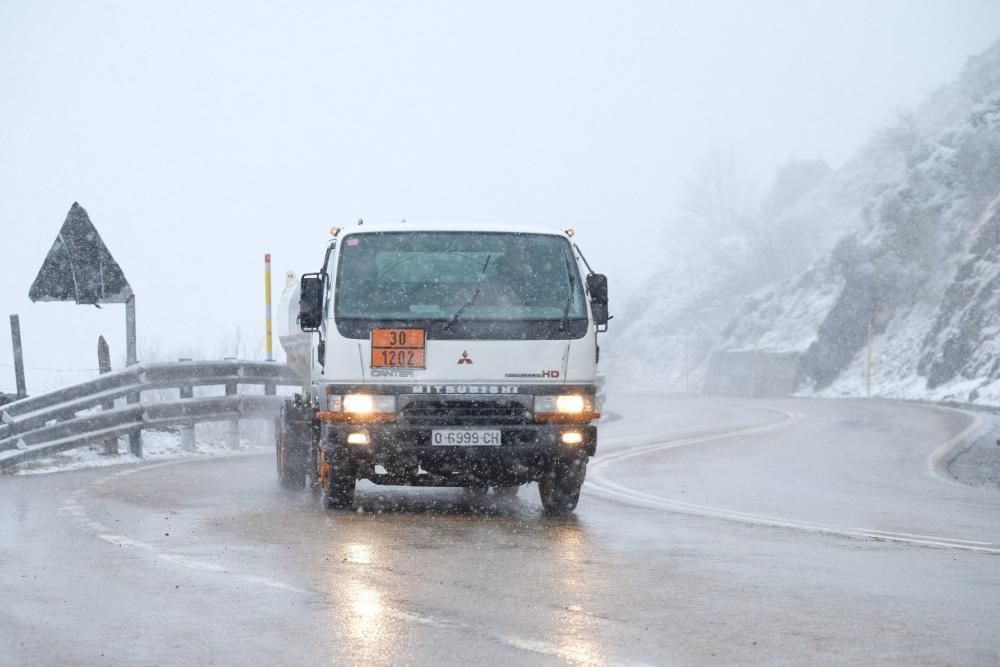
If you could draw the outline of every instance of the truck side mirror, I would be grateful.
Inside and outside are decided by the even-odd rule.
[[[305,332],[315,332],[320,330],[323,319],[323,305],[325,294],[325,280],[323,274],[315,273],[302,275],[300,285],[299,313],[298,318],[299,327]]]
[[[606,325],[610,319],[608,309],[608,288],[607,277],[602,274],[591,274],[586,277],[587,290],[590,296],[591,308],[595,324],[599,326]]]

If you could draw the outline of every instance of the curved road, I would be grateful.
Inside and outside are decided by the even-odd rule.
[[[325,512],[311,492],[291,493],[278,490],[268,454],[0,479],[0,663],[205,664],[317,662],[331,664],[617,664],[898,662],[907,664],[1000,663],[1000,491],[962,486],[935,473],[935,462],[950,446],[980,429],[978,418],[962,413],[877,401],[735,400],[640,395],[617,397],[575,518],[543,518],[534,486],[508,501],[478,501],[453,490],[359,487],[357,513]]]

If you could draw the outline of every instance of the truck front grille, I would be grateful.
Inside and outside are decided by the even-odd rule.
[[[523,403],[513,400],[463,400],[441,399],[420,399],[407,403],[400,408],[400,421],[412,426],[491,426],[523,425],[532,423],[532,413],[530,408]]]

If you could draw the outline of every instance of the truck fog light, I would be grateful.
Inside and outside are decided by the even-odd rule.
[[[353,432],[348,435],[347,440],[348,444],[353,445],[368,445],[370,442],[370,438],[367,432],[363,431]]]
[[[567,431],[562,433],[561,440],[563,444],[574,445],[582,444],[583,436],[579,431]]]

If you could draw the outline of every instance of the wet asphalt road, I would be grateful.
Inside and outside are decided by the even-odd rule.
[[[751,401],[653,396],[621,397],[609,406],[619,417],[605,424],[575,518],[543,518],[535,486],[524,487],[514,500],[468,499],[457,490],[359,487],[356,512],[324,512],[315,493],[281,491],[275,482],[271,455],[254,455],[0,479],[0,664],[583,664],[805,663],[998,664],[1000,660],[1000,491],[963,486],[933,473],[933,463],[956,436],[979,428],[968,415],[908,405],[855,401]]]

